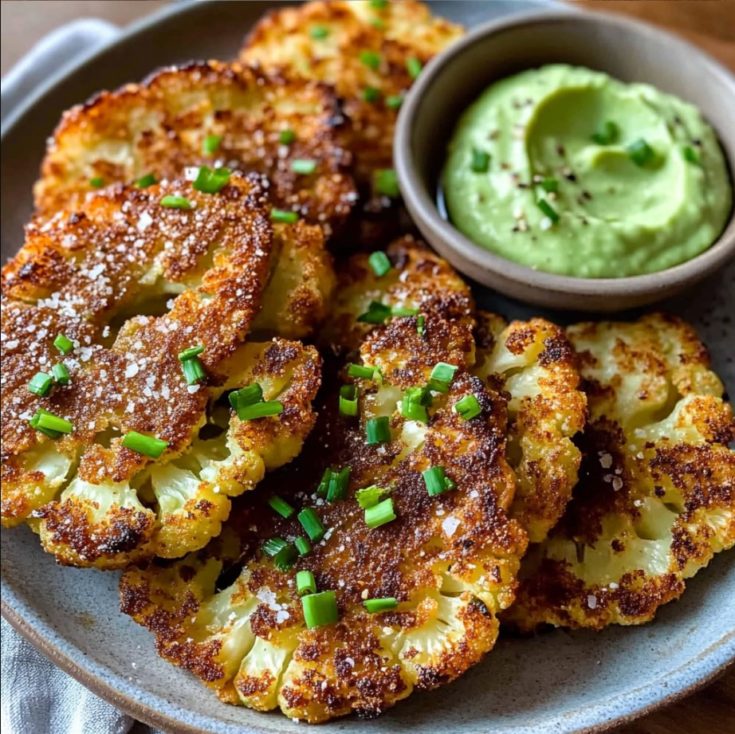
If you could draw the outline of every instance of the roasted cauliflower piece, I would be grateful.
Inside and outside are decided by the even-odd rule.
[[[320,385],[320,359],[315,349],[281,339],[242,345],[265,301],[268,281],[280,287],[284,279],[278,275],[278,254],[323,242],[320,227],[303,223],[273,227],[259,178],[233,175],[218,194],[203,194],[183,179],[140,189],[117,186],[85,199],[80,209],[31,223],[22,251],[3,270],[2,439],[2,521],[6,526],[28,521],[40,534],[44,547],[63,563],[112,568],[149,555],[178,556],[203,546],[228,516],[231,496],[255,486],[267,468],[276,468],[295,456],[314,419],[310,404]],[[280,401],[282,413],[244,421],[217,406],[224,393],[256,382],[262,385],[263,399]],[[196,357],[202,375],[188,381],[180,354],[191,347],[204,347]],[[131,431],[142,434],[154,453],[123,443]],[[219,413],[219,438],[212,437],[208,414]],[[31,390],[38,373],[51,384],[39,391]],[[49,415],[57,428],[34,423],[40,414]],[[298,326],[298,309],[294,309],[289,331]],[[51,379],[60,364],[66,374]]]
[[[290,77],[321,81],[333,85],[344,102],[344,109],[351,122],[350,147],[355,156],[355,174],[364,197],[366,213],[379,214],[385,210],[390,211],[396,200],[395,183],[390,173],[392,169],[392,148],[395,123],[402,99],[425,63],[463,33],[461,28],[442,19],[433,17],[425,4],[411,0],[404,0],[379,7],[370,2],[318,1],[272,11],[259,22],[247,37],[240,55],[241,60]]]
[[[473,372],[509,393],[509,420],[508,459],[517,477],[517,489],[511,513],[527,530],[530,542],[541,542],[563,514],[577,482],[581,454],[571,438],[584,429],[586,417],[586,397],[579,387],[580,379],[573,348],[561,328],[543,319],[535,318],[527,322],[515,321],[508,325],[501,317],[481,311],[478,315],[477,359]]]
[[[75,205],[95,187],[116,183],[145,183],[148,176],[160,181],[180,176],[187,167],[204,165],[267,174],[271,185],[270,194],[276,207],[296,212],[308,220],[331,228],[341,225],[357,199],[350,171],[351,155],[345,148],[341,112],[335,97],[326,87],[313,83],[289,82],[237,64],[232,65],[212,61],[158,71],[141,84],[129,84],[114,92],[104,92],[65,113],[52,138],[34,191],[37,208],[46,214]]]
[[[453,680],[477,662],[495,645],[499,613],[511,604],[526,535],[518,522],[508,518],[516,482],[505,457],[506,398],[464,366],[436,371],[436,362],[447,362],[455,352],[426,347],[427,337],[416,329],[416,316],[399,316],[374,326],[359,349],[359,376],[347,365],[324,393],[317,424],[298,460],[266,478],[257,492],[241,497],[221,537],[201,551],[171,565],[152,562],[126,570],[121,583],[122,609],[155,634],[159,654],[197,675],[225,701],[262,710],[277,708],[291,718],[317,723],[353,712],[374,717],[415,690],[431,689]],[[450,325],[440,326],[441,311],[422,311],[438,333],[449,332]],[[305,574],[315,584],[301,600],[297,583]],[[309,606],[320,599],[327,604],[322,618],[312,618]],[[470,402],[475,411],[461,416],[459,406]]]
[[[585,323],[568,328],[568,335],[579,353],[591,418],[585,434],[582,479],[562,520],[543,543],[533,546],[524,564],[520,597],[509,613],[509,620],[525,630],[544,623],[557,626],[601,628],[609,624],[640,624],[651,620],[660,606],[682,595],[686,580],[709,563],[714,554],[735,545],[735,452],[727,446],[735,436],[732,408],[721,399],[723,388],[717,376],[709,370],[708,354],[690,326],[676,318],[653,313],[633,323]]]

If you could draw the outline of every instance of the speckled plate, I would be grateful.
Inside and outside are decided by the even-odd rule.
[[[404,731],[515,734],[598,731],[631,719],[686,694],[713,678],[735,659],[735,553],[725,553],[691,581],[682,600],[661,609],[655,624],[637,628],[613,628],[600,633],[558,631],[528,639],[503,639],[487,659],[456,683],[430,694],[416,694],[374,723],[345,718],[319,730],[390,734]],[[27,528],[2,531],[2,610],[7,619],[49,657],[89,687],[141,720],[171,731],[238,734],[303,732],[305,728],[277,715],[267,715],[221,704],[193,678],[157,658],[150,635],[118,611],[117,574],[57,567]],[[124,36],[60,78],[51,79],[9,123],[3,134],[2,179],[2,255],[4,260],[17,249],[31,205],[30,193],[46,140],[62,110],[99,89],[143,77],[156,66],[197,58],[221,58],[233,55],[247,29],[271,3],[209,2],[185,4],[170,8],[128,31]],[[733,393],[735,389],[735,262],[716,277],[667,307],[691,320],[712,349],[715,367]],[[468,25],[539,4],[496,0],[492,2],[436,2],[436,11]],[[510,316],[529,316],[532,309],[477,288],[479,302]],[[568,321],[585,315],[547,313],[548,317]]]

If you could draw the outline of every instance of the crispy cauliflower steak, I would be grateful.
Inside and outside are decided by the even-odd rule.
[[[235,170],[267,174],[271,184],[271,196],[278,207],[299,212],[306,219],[329,227],[337,226],[348,216],[356,197],[350,172],[351,156],[344,147],[340,107],[331,92],[319,84],[288,82],[239,65],[211,62],[161,70],[140,84],[129,84],[114,92],[104,92],[65,113],[51,140],[34,193],[37,209],[47,213],[78,203],[95,183],[103,185],[118,182],[129,184],[151,174],[159,181],[180,176],[186,167],[223,165]],[[291,167],[296,160],[308,161],[314,170],[299,173]],[[285,130],[295,138],[286,145],[281,140]]]
[[[277,708],[290,717],[316,723],[353,712],[374,717],[415,690],[427,690],[450,682],[476,663],[495,645],[499,613],[511,604],[527,534],[508,514],[516,482],[505,457],[506,398],[471,372],[473,319],[463,311],[453,319],[424,302],[420,312],[426,321],[423,334],[416,327],[417,316],[402,314],[372,328],[352,356],[364,367],[380,368],[371,378],[352,377],[345,366],[323,393],[317,424],[298,460],[266,478],[259,491],[242,497],[221,536],[202,551],[170,565],[153,562],[126,570],[121,583],[122,609],[155,634],[160,654],[198,676],[224,700],[262,710]],[[296,571],[312,571],[318,590],[335,592],[338,615],[336,622],[308,627],[295,584]],[[297,515],[306,507],[316,513],[325,533],[307,553],[280,568],[264,551],[264,544],[275,537],[290,542],[305,535]],[[454,359],[457,370],[444,392],[429,390],[425,418],[404,415],[404,403],[411,388],[427,385],[435,363]],[[395,519],[370,528],[357,490],[376,486],[374,502],[391,500]],[[439,466],[454,486],[430,496],[422,472]],[[357,390],[357,415],[351,417],[338,410],[339,384],[349,384]],[[368,420],[386,417],[388,434],[380,444],[367,444]],[[342,492],[324,491],[324,470],[342,471],[350,469]],[[472,394],[482,412],[466,420],[455,409],[456,403]],[[395,597],[395,607],[369,614],[364,600]],[[274,496],[286,501],[295,511],[288,519],[270,508]],[[426,251],[414,245],[414,256],[432,259]],[[393,261],[405,265],[410,280],[412,258]]]
[[[234,175],[217,195],[202,194],[180,180],[143,189],[115,187],[86,199],[81,209],[29,224],[23,249],[3,270],[2,435],[2,521],[6,526],[28,521],[40,534],[44,547],[62,563],[112,568],[152,554],[175,558],[205,545],[229,515],[230,497],[254,486],[266,471],[294,458],[315,419],[310,405],[320,384],[320,358],[314,349],[281,339],[242,345],[264,301],[264,290],[281,252],[299,248],[294,240],[321,236],[321,228],[300,223],[272,228],[260,180]],[[217,403],[225,392],[255,382],[263,386],[264,398],[282,401],[282,414],[244,422]],[[131,430],[165,440],[166,448],[156,461],[123,445],[122,438]],[[64,364],[69,376],[41,397],[28,389],[33,375]],[[178,353],[200,345],[204,382],[187,385]],[[41,409],[70,422],[70,432],[51,436],[33,428],[29,421]],[[161,205],[164,196],[186,196],[190,209],[167,208]],[[53,344],[59,334],[71,342],[65,355]]]
[[[344,100],[346,114],[351,120],[350,150],[355,154],[356,177],[367,200],[367,211],[378,212],[391,204],[390,198],[375,187],[376,171],[392,168],[392,147],[395,123],[402,98],[408,90],[421,67],[462,33],[461,28],[442,19],[433,17],[424,3],[407,0],[388,4],[379,9],[369,2],[319,1],[273,11],[265,16],[247,37],[239,59],[288,76],[320,81],[333,85]]]
[[[509,416],[508,459],[516,474],[518,485],[511,513],[527,530],[530,542],[541,542],[563,514],[577,482],[581,454],[571,438],[584,429],[586,417],[586,399],[579,387],[580,379],[573,348],[561,328],[543,319],[535,318],[527,322],[514,321],[509,326],[501,317],[481,311],[478,315],[477,356],[473,372],[510,395]]]
[[[732,408],[722,401],[722,384],[708,368],[708,355],[692,329],[681,320],[654,313],[634,323],[579,324],[567,331],[579,354],[589,402],[590,422],[585,433],[582,479],[562,521],[545,542],[532,547],[524,566],[521,592],[509,615],[512,622],[527,630],[545,622],[556,626],[601,628],[609,624],[639,624],[652,620],[658,607],[682,595],[686,580],[709,563],[714,554],[735,545],[735,453],[726,446],[735,436]]]

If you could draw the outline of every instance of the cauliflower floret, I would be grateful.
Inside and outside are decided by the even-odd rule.
[[[706,351],[691,328],[681,320],[654,313],[634,323],[580,324],[569,328],[568,334],[580,356],[590,408],[590,421],[583,437],[584,462],[581,481],[562,520],[545,541],[533,547],[524,563],[523,579],[517,603],[509,610],[509,620],[527,630],[545,622],[558,626],[601,628],[609,624],[640,624],[651,620],[660,606],[682,595],[686,579],[708,564],[714,554],[735,545],[735,452],[726,446],[735,436],[735,422],[730,406],[722,401],[722,384],[709,369]]]
[[[510,393],[509,418],[508,459],[518,479],[517,491],[511,513],[526,529],[532,542],[540,542],[561,517],[577,482],[581,454],[571,438],[584,428],[586,415],[586,398],[578,388],[579,378],[574,352],[562,329],[542,319],[506,324],[502,318],[480,311],[479,316],[477,363],[472,371]]]

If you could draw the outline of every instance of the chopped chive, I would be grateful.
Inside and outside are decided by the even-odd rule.
[[[348,466],[337,472],[332,471],[329,482],[326,498],[329,502],[332,502],[344,499],[348,487],[351,468]]]
[[[465,396],[455,403],[453,410],[457,413],[465,420],[469,420],[476,417],[481,414],[482,409],[475,395],[470,394]]]
[[[94,177],[90,179],[89,184],[94,188],[102,188],[105,184],[104,178],[97,176],[99,177]]]
[[[52,374],[56,382],[61,385],[65,385],[69,384],[70,380],[70,374],[68,369],[65,364],[59,363],[54,365],[52,369]]]
[[[322,40],[326,38],[331,34],[329,28],[323,25],[315,25],[311,27],[309,32],[312,39],[318,40]]]
[[[130,431],[122,438],[122,445],[127,448],[137,453],[153,458],[159,458],[169,445],[167,441],[158,438],[154,436],[147,435],[134,431]]]
[[[239,417],[239,411],[243,408],[258,403],[263,402],[263,392],[261,387],[257,382],[248,386],[235,391],[231,392],[228,397],[231,407],[235,410]]]
[[[378,18],[373,18],[369,21],[372,26],[378,30],[382,30],[385,28],[385,24],[382,19]]]
[[[53,385],[53,377],[47,373],[41,372],[37,372],[30,380],[27,386],[29,392],[39,396],[44,397],[48,395]]]
[[[344,416],[357,416],[359,411],[358,398],[358,388],[354,385],[342,385],[340,391],[338,405],[339,413]]]
[[[291,568],[297,559],[298,552],[295,546],[291,544],[288,544],[273,556],[273,562],[277,569],[284,572]]]
[[[324,626],[337,622],[339,618],[336,596],[334,591],[324,591],[317,593],[310,594],[302,597],[302,605],[305,622],[307,629],[312,629],[317,627]]]
[[[59,333],[55,338],[53,344],[56,347],[58,351],[65,355],[69,354],[73,349],[73,344],[71,340],[63,334]]]
[[[205,380],[206,376],[201,360],[197,357],[192,357],[181,362],[181,365],[184,377],[188,385],[194,385],[200,383]]]
[[[295,141],[296,137],[295,132],[291,129],[282,129],[279,134],[279,142],[284,145],[290,145]]]
[[[219,149],[222,139],[221,135],[210,134],[205,137],[202,144],[202,150],[204,154],[209,155],[214,154]]]
[[[640,138],[627,146],[627,150],[630,158],[638,167],[643,167],[651,163],[655,158],[655,152],[653,149],[644,139]]]
[[[315,577],[310,570],[299,570],[296,575],[296,582],[297,592],[300,597],[307,593],[312,594],[316,593],[317,589]]]
[[[378,371],[378,368],[365,365],[366,366],[350,363],[347,367],[347,374],[352,378],[373,379]]]
[[[402,106],[404,99],[404,94],[397,94],[388,96],[385,101],[386,106],[391,109],[398,109]]]
[[[425,316],[420,314],[417,316],[417,320],[416,329],[418,334],[422,336],[425,334]]]
[[[700,157],[698,152],[691,146],[687,145],[682,148],[682,154],[685,160],[693,164],[700,164]]]
[[[190,347],[178,353],[178,359],[182,362],[192,358],[196,357],[204,352],[204,345],[198,345],[196,346]]]
[[[609,145],[615,143],[618,139],[620,130],[618,125],[615,122],[607,120],[590,138],[596,143],[600,145]]]
[[[357,502],[361,508],[366,509],[375,505],[379,502],[387,490],[376,485],[372,485],[358,490],[355,495]]]
[[[360,61],[367,66],[373,70],[377,70],[380,66],[381,60],[381,55],[373,51],[365,50],[360,52],[359,57]]]
[[[540,183],[540,185],[544,191],[549,192],[557,192],[558,190],[559,183],[557,179],[552,177],[545,177]]]
[[[401,414],[408,419],[417,421],[428,424],[429,420],[428,412],[425,406],[420,404],[420,403],[409,400],[405,396],[401,402]]]
[[[380,194],[392,198],[398,198],[400,195],[400,190],[396,173],[394,169],[377,169],[374,174],[374,189]]]
[[[278,415],[283,412],[284,406],[280,401],[272,400],[271,401],[261,402],[241,407],[237,412],[239,419],[243,421]]]
[[[444,393],[448,392],[449,387],[458,368],[457,366],[442,362],[439,362],[431,369],[429,387],[433,390]]]
[[[278,514],[287,519],[293,516],[296,511],[294,507],[278,495],[273,495],[268,500],[269,506]]]
[[[473,172],[478,173],[484,173],[488,171],[490,162],[490,154],[477,148],[473,148],[470,167]]]
[[[366,423],[366,441],[367,445],[375,445],[391,441],[389,417],[385,416],[368,419]]]
[[[423,64],[418,58],[414,57],[409,57],[406,61],[406,68],[408,72],[410,77],[415,80],[419,75],[423,68]]]
[[[165,195],[160,201],[161,206],[168,208],[188,210],[193,208],[192,202],[187,199],[186,197],[174,195]]]
[[[386,597],[382,598],[367,599],[363,603],[363,605],[368,612],[372,614],[395,609],[398,605],[398,600],[394,597]]]
[[[287,547],[288,543],[280,537],[274,537],[269,539],[263,544],[262,549],[268,556],[273,557],[277,555],[283,548]]]
[[[371,103],[377,102],[380,98],[381,94],[380,90],[372,86],[368,86],[363,89],[362,96],[365,101]]]
[[[150,173],[140,178],[136,181],[136,187],[141,188],[146,188],[151,186],[157,183],[157,180],[154,174]]]
[[[412,402],[415,402],[426,407],[431,407],[433,400],[429,386],[424,387],[413,387],[406,390],[404,394],[404,398]]]
[[[536,201],[538,207],[546,216],[550,220],[555,223],[559,221],[560,217],[556,210],[543,198],[541,198]]]
[[[29,421],[30,426],[51,438],[57,438],[61,435],[71,433],[73,429],[73,424],[69,421],[43,409],[39,409]]]
[[[368,527],[374,529],[390,522],[396,519],[392,498],[388,498],[366,509],[365,510],[365,521]]]
[[[296,159],[291,162],[291,170],[296,173],[302,175],[309,175],[315,172],[317,165],[314,160],[304,159]]]
[[[271,221],[285,223],[293,223],[298,222],[299,216],[296,212],[281,210],[282,209],[272,208],[270,214]]]
[[[404,307],[399,306],[391,308],[391,315],[397,317],[405,317],[416,316],[418,313],[418,308]]]
[[[223,167],[212,169],[206,166],[200,166],[197,176],[193,183],[194,189],[203,193],[214,194],[218,193],[226,186],[229,181],[231,173],[229,169]]]
[[[385,322],[392,314],[392,308],[377,301],[371,301],[366,312],[358,316],[357,321],[362,323],[381,324]]]
[[[317,513],[311,508],[304,508],[298,514],[297,519],[312,542],[318,542],[323,538],[326,531]]]
[[[302,556],[306,555],[311,552],[312,548],[310,541],[306,538],[302,536],[297,537],[294,542],[297,549],[298,553]]]
[[[445,475],[445,471],[443,467],[439,466],[433,466],[421,473],[427,490],[430,496],[436,496],[456,487],[455,483]]]
[[[382,277],[390,271],[392,267],[391,263],[385,252],[381,251],[376,251],[371,254],[368,259],[371,268],[376,276],[377,277]]]
[[[327,468],[324,472],[321,479],[316,491],[317,494],[322,497],[326,497],[328,492],[329,484],[333,471],[331,468]]]
[[[370,0],[370,4],[372,8],[380,10],[386,8],[388,4],[388,0]]]

